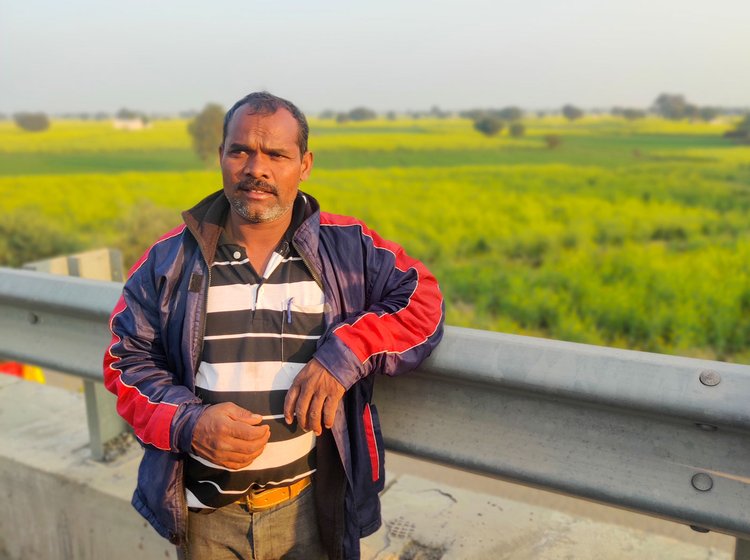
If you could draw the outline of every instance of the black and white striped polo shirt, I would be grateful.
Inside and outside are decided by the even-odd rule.
[[[233,402],[261,416],[271,429],[270,438],[262,454],[248,466],[239,470],[230,470],[191,454],[186,462],[186,493],[189,507],[221,507],[239,499],[251,488],[287,485],[314,472],[316,467],[314,432],[304,432],[296,423],[288,427],[283,416],[283,404],[288,389],[297,374],[312,357],[319,337],[323,334],[324,293],[290,243],[292,227],[272,256],[262,277],[254,271],[243,248],[233,243],[223,233],[211,270],[202,360],[196,378],[196,393],[207,403]]]

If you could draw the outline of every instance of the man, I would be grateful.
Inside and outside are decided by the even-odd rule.
[[[184,224],[158,240],[133,268],[111,319],[112,343],[104,357],[105,386],[117,395],[118,411],[132,426],[145,451],[132,504],[160,534],[176,544],[181,555],[188,558],[359,558],[359,540],[380,526],[378,491],[383,490],[383,451],[376,409],[371,404],[374,373],[396,374],[413,369],[432,351],[442,336],[443,302],[435,279],[423,265],[355,219],[321,212],[317,202],[297,188],[311,174],[313,155],[307,148],[308,126],[303,114],[291,103],[265,92],[246,95],[227,112],[219,154],[224,187],[183,214]]]

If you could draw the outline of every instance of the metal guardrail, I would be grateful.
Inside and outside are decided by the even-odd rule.
[[[378,378],[375,400],[380,410],[386,445],[391,449],[455,466],[656,516],[748,539],[750,532],[750,366],[654,354],[449,327],[442,344],[418,371],[396,379]],[[101,381],[101,359],[109,338],[106,322],[121,290],[121,284],[0,268],[0,355]],[[747,543],[738,544],[737,558]]]

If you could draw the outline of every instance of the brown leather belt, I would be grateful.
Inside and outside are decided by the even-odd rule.
[[[299,480],[288,486],[270,488],[266,489],[252,490],[245,496],[235,502],[245,507],[248,511],[253,512],[265,510],[280,504],[297,496],[312,483],[312,477],[308,476]]]

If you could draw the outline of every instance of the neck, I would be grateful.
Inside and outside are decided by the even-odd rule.
[[[292,212],[290,211],[272,222],[260,223],[252,223],[245,220],[230,209],[227,221],[225,226],[233,240],[244,247],[251,263],[257,273],[262,275],[271,255],[278,245],[291,222]]]
[[[291,221],[292,215],[291,211],[271,222],[259,223],[252,223],[238,216],[235,212],[230,210],[227,221],[226,226],[234,240],[245,246],[252,244],[259,244],[278,243],[286,231]]]

